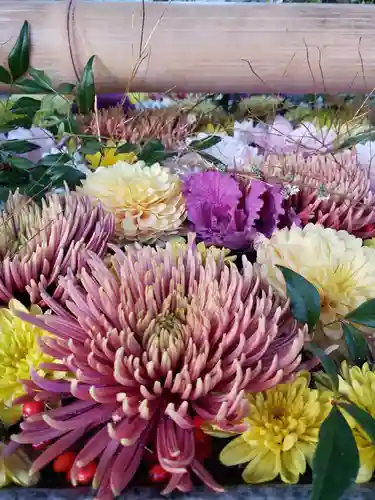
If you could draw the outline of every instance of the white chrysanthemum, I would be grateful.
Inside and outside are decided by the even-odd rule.
[[[100,167],[94,172],[90,173],[82,183],[81,191],[91,197],[100,201],[104,208],[114,213],[116,220],[116,231],[119,238],[124,240],[131,241],[151,242],[161,235],[175,233],[187,216],[181,188],[181,182],[178,177],[165,168],[156,163],[149,167],[142,161],[132,164],[120,161],[111,167],[104,168]]]
[[[257,259],[262,268],[263,273],[269,281],[282,295],[286,294],[285,283],[282,272],[274,266],[279,265],[289,268],[301,275],[316,287],[321,297],[321,314],[320,319],[323,325],[329,324],[343,317],[367,300],[375,297],[375,249],[364,247],[361,239],[355,237],[344,230],[338,231],[326,228],[320,225],[308,224],[303,229],[295,227],[276,231],[271,238],[263,243],[258,250]],[[337,340],[341,335],[341,328],[324,328],[325,334]]]

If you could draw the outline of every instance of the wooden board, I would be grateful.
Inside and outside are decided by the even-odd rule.
[[[32,30],[32,65],[47,72],[55,83],[76,81],[70,54],[67,25],[70,25],[70,43],[76,67],[80,73],[91,55],[96,54],[95,74],[98,92],[121,92],[127,90],[132,80],[131,90],[144,91],[249,92],[287,92],[291,93],[369,91],[375,87],[375,7],[370,5],[341,5],[292,4],[270,5],[249,4],[146,3],[143,34],[144,58],[133,81],[132,73],[139,59],[142,25],[142,3],[75,1],[68,13],[69,1],[33,0],[0,0],[0,64],[5,64],[6,57],[25,18],[30,22]]]

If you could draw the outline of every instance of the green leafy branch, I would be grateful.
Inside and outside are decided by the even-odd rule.
[[[310,344],[309,349],[320,361],[325,373],[316,378],[333,392],[332,408],[328,416],[321,425],[318,443],[312,465],[313,473],[313,487],[311,500],[339,500],[346,491],[355,483],[360,465],[359,454],[351,426],[347,418],[352,417],[356,423],[369,437],[375,446],[375,418],[366,411],[353,403],[340,393],[340,380],[338,367],[335,361],[322,349]],[[290,300],[292,313],[297,322],[309,325],[309,330],[313,331],[319,321],[321,310],[321,306],[319,294],[315,287],[304,278],[288,268],[278,266],[283,274],[286,284],[287,294]],[[350,361],[354,365],[361,365],[366,362],[372,363],[372,357],[367,343],[362,333],[355,325],[360,325],[375,328],[375,298],[365,302],[338,321],[342,326]]]

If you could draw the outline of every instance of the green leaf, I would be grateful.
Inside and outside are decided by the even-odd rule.
[[[221,142],[222,138],[218,136],[212,136],[207,137],[201,140],[197,140],[193,141],[189,144],[189,147],[197,151],[199,151],[207,149]]]
[[[92,139],[84,140],[84,141],[79,150],[80,154],[87,154],[92,155],[90,154],[95,154],[102,151],[104,146],[101,142],[96,139]]]
[[[371,416],[368,412],[351,403],[345,403],[337,402],[336,405],[348,412],[356,421],[368,435],[372,441],[373,444],[375,444],[375,418]]]
[[[53,86],[51,81],[44,71],[33,68],[29,68],[28,72],[31,77],[35,83],[39,86],[40,89],[44,91],[44,93],[54,92]]]
[[[16,83],[19,90],[25,93],[32,94],[37,94],[46,93],[46,89],[45,88],[40,86],[39,83],[31,79],[24,77],[26,78],[20,78]]]
[[[145,144],[138,156],[138,160],[143,161],[148,165],[152,165],[154,163],[160,162],[172,154],[165,151],[165,146],[158,140],[152,140]]]
[[[313,461],[313,487],[311,500],[339,500],[346,490],[354,484],[359,468],[359,458],[357,446],[351,430],[344,417],[338,409],[333,407],[329,415],[322,424],[319,435],[319,441]]]
[[[56,88],[57,93],[65,95],[69,95],[73,93],[75,86],[74,84],[68,83],[62,83]]]
[[[38,163],[38,166],[42,165],[45,166],[52,167],[60,165],[60,166],[65,164],[70,161],[71,161],[71,157],[68,154],[64,153],[59,153],[55,154],[52,154],[44,156]]]
[[[94,111],[95,93],[95,89],[93,71],[93,64],[95,56],[92,56],[89,60],[84,69],[83,75],[81,80],[77,88],[77,96],[76,94],[78,108],[81,114],[87,114]]]
[[[12,169],[0,170],[0,184],[14,190],[21,185],[28,183],[30,178],[29,173],[27,170]]]
[[[353,311],[348,314],[345,318],[346,319],[352,322],[368,326],[369,327],[375,327],[375,299],[370,299],[362,304]]]
[[[319,320],[321,308],[319,294],[315,287],[302,276],[292,270],[282,266],[277,266],[283,274],[286,284],[287,294],[291,303],[291,310],[294,317],[299,323],[307,323],[311,330]]]
[[[338,389],[339,383],[338,372],[338,368],[336,364],[333,359],[328,356],[324,351],[324,350],[310,343],[307,348],[309,350],[320,360],[323,367],[325,371],[332,383],[332,390]]]
[[[8,63],[11,74],[14,80],[16,80],[22,76],[27,72],[29,66],[30,52],[30,35],[29,24],[26,20],[22,27],[18,38],[15,44],[8,57]]]
[[[366,340],[360,331],[352,325],[347,323],[342,323],[343,332],[348,351],[350,361],[355,365],[361,365],[368,361],[370,353]]]
[[[352,136],[348,138],[339,145],[339,149],[344,149],[352,147],[358,144],[370,141],[373,141],[375,138],[375,133],[372,129],[368,131],[362,132]]]
[[[165,148],[161,141],[157,140],[151,140],[145,144],[142,149],[141,153],[145,155],[158,151],[158,152],[165,151]]]
[[[226,167],[223,162],[222,162],[213,156],[205,152],[202,152],[201,151],[200,156],[213,164],[218,167],[220,171],[226,171]]]
[[[32,119],[37,111],[39,110],[41,105],[41,100],[35,99],[28,97],[22,97],[16,101],[12,106],[11,110],[18,114],[23,114],[27,116]]]
[[[116,154],[127,153],[136,152],[138,149],[137,145],[128,143],[124,143],[117,148],[116,153]]]
[[[73,167],[68,166],[64,165],[65,166],[58,166],[53,168],[49,171],[49,175],[52,182],[54,186],[63,186],[65,182],[67,183],[70,188],[75,188],[86,176],[84,173]]]
[[[1,66],[0,64],[0,82],[7,84],[10,84],[12,80],[11,77],[11,76],[4,66]]]
[[[30,169],[34,167],[34,163],[29,160],[25,158],[19,157],[15,157],[9,156],[7,159],[7,163],[12,166],[18,169],[25,170],[26,170]]]
[[[6,202],[8,198],[10,193],[10,189],[9,188],[4,186],[0,186],[0,201],[5,202]]]
[[[27,153],[40,148],[40,146],[31,142],[24,140],[9,140],[1,143],[0,144],[0,151],[5,152],[9,152],[21,154]]]

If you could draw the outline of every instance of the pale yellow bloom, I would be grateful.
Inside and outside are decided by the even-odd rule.
[[[231,250],[226,248],[220,248],[213,246],[206,246],[204,242],[197,243],[197,250],[201,253],[203,260],[202,258],[204,264],[208,255],[212,255],[218,262],[221,258],[225,263],[234,262],[237,256],[231,255]],[[184,250],[187,245],[186,240],[182,237],[176,237],[171,238],[167,241],[176,255],[180,250],[180,249]]]
[[[375,418],[375,372],[369,368],[368,363],[365,363],[361,368],[357,366],[349,367],[346,361],[341,364],[341,375],[339,378],[339,392],[345,396],[353,403],[362,409],[368,412],[371,416]],[[348,422],[351,424],[353,434],[357,444],[360,458],[360,467],[356,482],[361,483],[370,481],[375,471],[375,446],[369,436],[364,431],[352,418],[348,418]]]
[[[104,208],[114,213],[116,220],[116,233],[120,240],[129,241],[152,242],[162,235],[176,233],[186,217],[186,209],[181,189],[181,182],[177,175],[172,174],[168,169],[161,166],[157,163],[149,167],[142,161],[132,165],[121,161],[111,167],[105,168],[99,167],[96,171],[89,174],[77,190],[101,202]]]
[[[17,421],[21,415],[21,411],[19,406],[12,407],[13,400],[23,395],[25,392],[21,382],[22,379],[27,380],[31,380],[30,369],[32,368],[43,376],[49,373],[39,368],[40,363],[48,362],[52,362],[53,358],[42,353],[39,347],[38,339],[49,334],[16,316],[16,312],[21,311],[25,313],[29,312],[21,303],[14,299],[9,302],[8,308],[0,309],[0,419],[6,424],[11,424]],[[34,305],[30,307],[30,313],[35,315],[42,314],[42,310],[38,306]],[[60,377],[64,377],[64,372],[54,372]]]
[[[1,455],[6,445],[0,442],[0,488],[5,487],[12,483],[23,487],[30,487],[36,485],[38,482],[40,477],[39,473],[34,473],[30,474],[30,470],[33,463],[23,450],[19,448],[12,454],[3,458]]]
[[[222,451],[220,455],[220,461],[226,466],[248,463],[242,475],[245,482],[250,483],[259,483],[271,481],[280,475],[282,482],[294,484],[298,482],[299,476],[305,473],[307,463],[311,465],[318,441],[320,426],[331,410],[330,392],[309,388],[310,377],[308,373],[300,373],[293,382],[286,384],[281,384],[267,391],[248,395],[250,405],[249,416],[245,420],[248,426],[248,430],[230,442]]]
[[[120,145],[116,145],[113,141],[108,141],[102,153],[98,152],[94,154],[86,154],[86,160],[90,163],[91,168],[95,169],[99,167],[106,167],[111,166],[120,161],[126,162],[132,164],[137,161],[137,157],[134,152],[126,153],[122,153],[116,154],[117,148]]]
[[[281,272],[275,265],[281,265],[292,270],[301,275],[316,287],[320,295],[321,301],[321,313],[320,320],[324,326],[342,318],[365,301],[375,297],[375,249],[364,247],[361,240],[343,230],[337,231],[333,229],[324,228],[320,225],[309,224],[302,229],[295,227],[276,231],[269,240],[265,240],[258,250],[257,261],[261,265],[263,274],[275,289],[282,295],[286,295],[285,281]],[[336,340],[342,336],[341,328],[333,327],[324,329],[325,334]]]

